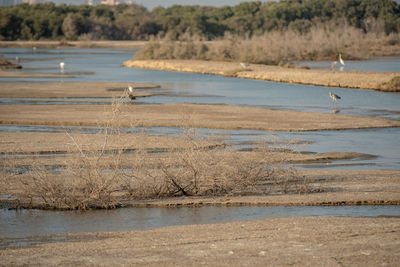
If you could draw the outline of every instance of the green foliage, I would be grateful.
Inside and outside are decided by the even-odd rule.
[[[24,4],[7,7],[0,7],[0,39],[4,40],[75,39],[112,39],[147,40],[152,36],[165,37],[170,40],[180,40],[189,36],[200,36],[204,39],[211,40],[224,36],[227,32],[246,38],[272,31],[283,31],[290,29],[305,33],[316,23],[336,22],[352,26],[367,32],[374,30],[371,26],[371,22],[380,21],[386,34],[400,32],[400,6],[394,0],[282,0],[262,3],[260,1],[244,2],[235,6],[212,7],[202,6],[185,6],[175,5],[168,8],[158,7],[149,12],[144,6],[123,4],[116,6],[97,5],[92,7],[87,5],[73,6],[61,5],[57,6],[52,3],[44,3],[33,5]]]

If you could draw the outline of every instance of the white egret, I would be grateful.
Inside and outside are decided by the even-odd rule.
[[[341,56],[341,53],[339,53],[339,61],[342,66],[345,66],[345,64]]]
[[[128,95],[131,100],[133,100],[137,98],[133,95],[134,91],[132,86],[128,86],[129,95],[128,93]]]

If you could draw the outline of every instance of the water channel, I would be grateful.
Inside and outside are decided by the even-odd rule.
[[[75,78],[0,78],[0,82],[91,81],[147,82],[161,84],[160,92],[169,93],[140,99],[139,103],[199,103],[236,105],[276,109],[328,113],[332,112],[331,101],[327,92],[332,91],[342,97],[336,109],[341,114],[377,117],[400,120],[400,94],[372,91],[289,84],[185,73],[124,68],[121,63],[132,58],[134,51],[103,49],[59,49],[1,48],[0,52],[5,58],[12,59],[18,56],[23,67],[23,72],[32,73],[60,73],[58,66],[60,61],[66,62],[65,74],[75,74]],[[32,235],[87,231],[104,231],[146,229],[168,225],[218,222],[257,219],[276,217],[317,216],[361,216],[400,215],[399,207],[367,207],[277,207],[273,208],[259,207],[224,208],[216,207],[170,209],[123,209],[110,211],[68,212],[40,211],[9,211],[5,209],[0,210],[0,237],[20,238]],[[360,169],[400,169],[400,128],[389,128],[385,129],[373,129],[338,131],[298,132],[274,132],[281,139],[299,139],[310,144],[300,149],[314,153],[333,152],[356,152],[376,155],[377,157],[366,160],[362,159],[332,164],[299,166],[301,168]],[[34,98],[20,99],[6,98],[0,99],[0,105],[51,104],[109,104],[111,99],[94,97],[93,99],[38,99]],[[348,61],[345,70],[400,71],[400,58],[376,58],[366,61]],[[0,131],[13,132],[61,132],[66,130],[62,127],[15,125],[0,125]],[[229,139],[239,145],[270,134],[266,131],[246,130],[229,131]],[[176,128],[156,127],[147,129],[149,134],[160,135],[174,134],[180,130]],[[331,62],[302,62],[314,68],[328,68]],[[214,134],[219,130],[199,129],[206,134]],[[81,131],[96,131],[90,127],[83,127]]]

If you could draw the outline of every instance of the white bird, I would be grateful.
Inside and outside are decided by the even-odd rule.
[[[17,62],[19,62],[19,57],[17,55],[15,58],[16,63]]]
[[[60,71],[61,72],[63,73],[65,68],[65,63],[64,62],[61,62],[59,63]]]
[[[251,66],[247,63],[241,62],[240,64],[243,69],[249,68]]]
[[[133,100],[137,98],[133,95],[134,91],[132,86],[128,86],[129,96],[130,99]]]
[[[337,100],[340,99],[341,99],[341,97],[337,95],[332,93],[332,92],[329,91],[329,95],[332,99],[333,103],[332,101],[333,104],[336,103]]]
[[[345,64],[341,56],[341,53],[339,53],[339,61],[342,66],[346,65]]]

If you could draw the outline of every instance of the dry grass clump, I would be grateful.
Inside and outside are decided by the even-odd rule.
[[[252,63],[274,65],[293,60],[312,60],[335,59],[340,51],[343,55],[344,59],[350,59],[363,58],[373,55],[386,55],[386,50],[390,51],[393,49],[383,49],[386,47],[400,47],[400,34],[385,35],[382,24],[375,23],[371,30],[366,33],[359,29],[343,23],[334,25],[318,24],[312,27],[306,32],[300,32],[294,29],[289,29],[285,31],[273,31],[267,32],[262,35],[254,36],[250,38],[245,38],[226,34],[223,39],[211,42],[205,42],[196,37],[185,37],[181,41],[177,42],[165,40],[153,40],[135,55],[135,59],[139,60],[150,59],[191,59],[210,60],[239,61]]]
[[[115,126],[121,115],[121,110],[125,104],[120,101],[113,105],[113,116],[105,123],[102,131],[96,134],[104,137],[101,149],[90,143],[90,138],[77,140],[74,135],[67,134],[70,138],[69,149],[62,165],[56,166],[47,166],[37,160],[40,155],[31,158],[31,163],[19,167],[16,155],[3,163],[1,184],[13,184],[12,194],[22,203],[27,202],[34,207],[58,209],[77,209],[84,210],[92,208],[114,208],[119,206],[124,199],[142,199],[178,196],[202,196],[219,195],[248,192],[266,193],[273,192],[308,192],[304,178],[300,178],[294,169],[288,166],[284,154],[289,152],[281,147],[269,145],[265,142],[259,142],[250,152],[242,152],[223,144],[220,139],[201,137],[194,128],[184,128],[174,149],[155,152],[139,146],[135,152],[126,153],[120,129]]]
[[[382,84],[381,87],[383,91],[394,92],[400,92],[400,76],[396,76],[391,79],[391,80],[387,82]]]

